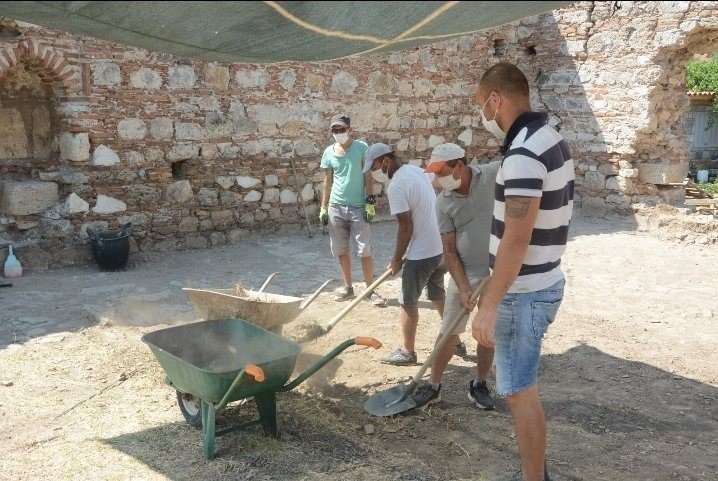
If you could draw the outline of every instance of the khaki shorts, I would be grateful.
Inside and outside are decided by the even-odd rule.
[[[371,242],[371,232],[369,223],[365,219],[363,207],[354,207],[335,204],[330,204],[328,209],[329,221],[329,228],[331,251],[335,257],[349,253],[350,240],[354,241],[357,247],[357,256],[362,257],[368,257],[372,255]]]
[[[449,278],[444,309],[440,334],[445,333],[451,323],[460,312],[463,311],[460,300],[460,292],[453,278]],[[468,315],[461,321],[452,334],[458,335],[464,332],[466,328],[468,319],[472,316]],[[480,282],[483,277],[470,275],[467,274],[472,291],[477,288]]]

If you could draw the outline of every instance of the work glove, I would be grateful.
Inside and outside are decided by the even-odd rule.
[[[328,212],[326,207],[321,207],[319,214],[319,220],[322,225],[327,226],[329,221],[329,217]]]
[[[371,195],[366,197],[365,202],[365,220],[369,223],[373,221],[376,216],[375,209],[375,196]]]

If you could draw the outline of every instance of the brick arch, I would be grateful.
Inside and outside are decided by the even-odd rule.
[[[35,59],[41,67],[39,74],[43,80],[47,80],[58,94],[72,95],[80,93],[82,89],[80,78],[78,73],[62,55],[53,49],[45,46],[33,39],[20,42],[16,47],[7,47],[0,49],[0,81],[6,76],[7,72],[25,58]]]

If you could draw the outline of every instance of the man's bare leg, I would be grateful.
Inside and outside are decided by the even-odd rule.
[[[361,258],[363,272],[366,285],[368,288],[374,281],[374,265],[372,256],[368,256]]]
[[[515,432],[521,460],[523,481],[544,481],[544,467],[546,447],[546,424],[537,386],[533,386],[517,393],[511,394],[506,397],[513,418]]]
[[[352,287],[352,281],[351,260],[350,256],[347,252],[346,254],[340,255],[339,258],[340,267],[342,272],[342,276],[344,281],[344,285],[348,287]]]

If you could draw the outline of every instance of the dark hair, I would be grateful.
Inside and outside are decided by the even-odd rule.
[[[480,91],[486,94],[495,91],[510,97],[529,97],[529,86],[525,75],[519,68],[512,64],[507,62],[502,62],[494,65],[487,70],[481,78],[479,86]]]

